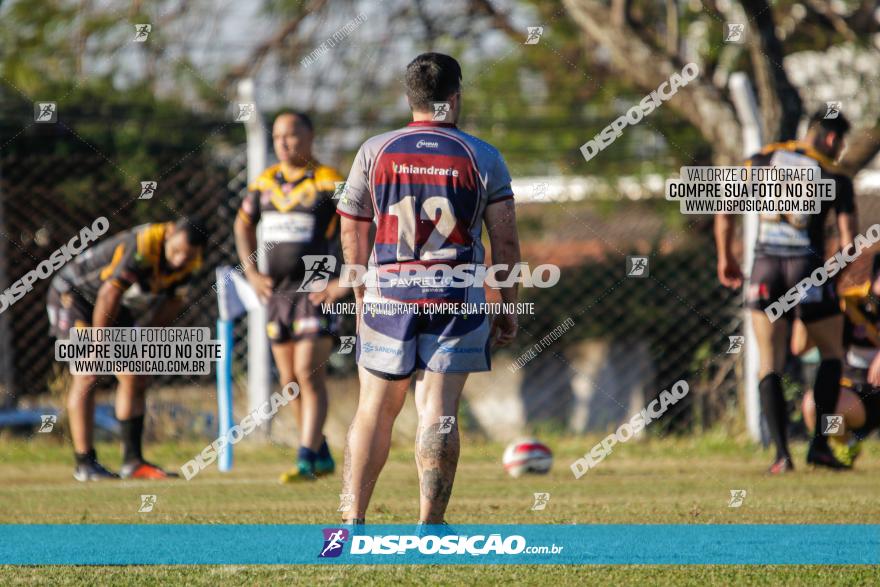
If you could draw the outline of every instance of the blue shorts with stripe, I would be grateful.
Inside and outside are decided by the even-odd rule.
[[[359,322],[356,353],[358,365],[376,371],[392,375],[407,375],[419,369],[442,373],[482,372],[490,370],[489,317],[484,314],[463,315],[430,313],[430,310],[393,313],[369,312],[369,302]]]

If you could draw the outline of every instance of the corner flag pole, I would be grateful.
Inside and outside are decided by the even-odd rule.
[[[233,427],[233,375],[232,371],[233,351],[233,326],[237,318],[264,308],[257,294],[240,272],[240,268],[234,268],[222,264],[215,269],[219,317],[217,323],[217,338],[223,346],[223,357],[217,366],[217,386],[219,437],[229,438],[228,434]],[[230,471],[233,463],[233,449],[230,443],[219,451],[218,464],[219,471]]]
[[[732,73],[729,79],[730,93],[742,128],[743,138],[743,156],[746,158],[759,151],[763,143],[760,115],[751,83],[746,74],[740,72]],[[758,388],[759,358],[758,350],[748,310],[744,310],[743,331],[745,340],[744,351],[744,390],[747,431],[754,441],[762,441],[760,400]],[[752,266],[754,257],[754,249],[758,233],[758,217],[754,214],[746,214],[743,218],[743,270],[748,272]],[[742,288],[747,291],[750,276],[746,275]]]
[[[226,437],[233,425],[232,362],[233,340],[233,321],[222,313],[216,322],[217,336],[223,347],[223,357],[216,367],[218,411],[218,422],[219,432],[218,437]],[[222,472],[231,471],[233,463],[233,453],[232,446],[227,445],[218,453],[218,469]],[[218,283],[220,283],[220,275],[218,271]]]

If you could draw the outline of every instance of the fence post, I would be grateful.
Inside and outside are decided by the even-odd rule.
[[[743,139],[743,156],[748,157],[759,151],[763,143],[760,114],[751,84],[745,73],[737,72],[730,75],[729,85],[733,102],[742,127]],[[748,310],[744,310],[743,323],[743,331],[745,339],[744,352],[744,393],[747,431],[754,441],[763,441],[759,392],[758,390],[759,356]],[[743,285],[743,292],[749,287],[749,275],[753,262],[755,245],[758,233],[758,216],[753,214],[745,214],[743,218],[743,267],[745,278]]]
[[[266,330],[267,318],[265,308],[261,305],[248,313],[248,412],[255,410],[268,400],[271,390],[270,350]],[[266,167],[267,148],[263,122],[255,97],[253,80],[248,78],[241,81],[238,86],[239,99],[244,103],[254,103],[254,110],[250,118],[246,123],[248,183],[253,183]],[[261,227],[257,226],[257,264],[261,271],[265,271],[265,258]],[[264,432],[268,436],[271,429],[271,420],[264,425]]]
[[[0,313],[0,384],[5,392],[0,399],[0,409],[13,409],[17,401],[17,395],[14,388],[14,358],[15,348],[12,337],[11,315],[8,310]],[[8,261],[7,246],[8,233],[4,211],[4,195],[0,190],[0,294],[5,291],[9,284],[6,265]],[[2,176],[2,168],[0,168],[0,176]]]

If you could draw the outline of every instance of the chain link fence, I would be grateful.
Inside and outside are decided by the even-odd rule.
[[[717,285],[711,216],[681,216],[676,205],[660,200],[588,200],[521,204],[517,209],[523,257],[533,267],[548,262],[561,267],[561,279],[554,288],[522,290],[523,301],[533,303],[534,312],[520,317],[521,334],[513,347],[495,356],[493,378],[515,375],[512,391],[520,396],[529,422],[558,421],[577,431],[600,427],[633,413],[678,379],[686,378],[692,387],[688,400],[675,408],[682,417],[668,419],[674,427],[704,428],[740,411],[741,354],[728,354],[729,336],[741,333],[742,314],[739,295]],[[191,300],[175,326],[214,326],[217,314],[213,267],[238,264],[231,227],[245,184],[243,149],[230,148],[222,160],[204,153],[166,153],[154,159],[159,187],[153,200],[138,200],[138,179],[100,153],[79,151],[68,155],[0,155],[0,232],[3,248],[0,253],[0,291],[6,288],[101,215],[110,219],[110,235],[141,223],[171,220],[183,214],[204,217],[210,230],[204,270],[194,279]],[[0,336],[7,330],[0,363],[0,381],[9,399],[44,393],[59,386],[63,371],[55,361],[44,301],[50,280],[43,280],[0,316]],[[247,377],[245,321],[239,321],[235,329],[234,377],[240,398]],[[875,193],[859,193],[861,227],[880,221],[880,201]],[[213,388],[213,377],[156,377],[155,386]],[[331,376],[353,375],[353,355],[332,357]],[[646,272],[640,277],[627,275],[629,256],[647,257]],[[863,255],[848,278],[854,280],[866,273],[870,255]],[[573,326],[548,343],[546,337],[567,320]],[[352,319],[344,331],[354,333]],[[626,392],[637,388],[635,398]]]
[[[729,353],[730,337],[743,335],[742,294],[718,285],[712,216],[682,216],[677,205],[660,200],[621,200],[522,205],[517,209],[524,258],[532,264],[553,263],[562,266],[562,278],[554,288],[524,290],[525,299],[535,302],[535,315],[524,317],[514,353],[513,371],[522,363],[525,372],[518,383],[529,420],[556,420],[572,431],[605,430],[631,416],[679,379],[687,379],[691,392],[663,421],[662,428],[703,430],[722,422],[738,422],[735,428],[742,429],[743,353]],[[863,186],[858,192],[859,233],[880,220],[880,191]],[[880,247],[866,250],[839,278],[840,288],[863,281],[870,275],[871,259]],[[800,411],[796,399],[806,384],[797,358],[792,357],[786,370],[791,411]],[[628,257],[647,257],[646,269],[640,277],[629,275]],[[828,220],[828,256],[839,248],[833,214]],[[574,324],[552,341],[544,338],[567,319]]]
[[[629,417],[678,379],[686,378],[692,387],[691,402],[697,401],[691,419],[704,426],[722,417],[725,411],[735,405],[737,386],[735,372],[738,354],[727,354],[728,336],[738,334],[742,318],[738,295],[719,286],[715,277],[715,259],[710,217],[684,217],[670,212],[667,202],[624,200],[527,204],[518,209],[523,257],[533,267],[545,262],[561,266],[561,279],[554,288],[522,290],[525,301],[534,302],[534,314],[521,317],[521,333],[513,348],[514,364],[495,366],[519,372],[523,363],[520,386],[529,420],[555,420],[574,431],[601,429]],[[647,261],[640,275],[628,275],[633,265],[627,258],[643,258]],[[566,320],[571,326],[554,342],[544,338]],[[685,403],[677,411],[687,411]]]
[[[182,215],[203,217],[210,232],[205,254],[205,270],[194,278],[193,295],[186,309],[175,321],[176,326],[213,325],[217,315],[217,304],[212,288],[215,265],[234,263],[236,257],[230,227],[234,217],[237,198],[235,172],[195,156],[179,166],[179,156],[169,154],[156,160],[157,167],[171,170],[158,180],[157,194],[151,199],[139,201],[140,185],[125,178],[112,163],[99,153],[76,153],[69,155],[7,156],[0,158],[0,194],[3,199],[2,234],[5,244],[0,275],[5,275],[7,283],[0,285],[4,289],[27,273],[100,216],[108,217],[111,235],[146,222],[171,221]],[[36,281],[32,290],[5,311],[8,345],[4,350],[6,368],[13,370],[1,379],[12,387],[6,392],[15,397],[47,391],[61,374],[60,366],[56,365],[45,305],[46,294],[51,282],[51,278]],[[157,383],[165,384],[181,379],[162,377]],[[211,378],[201,377],[199,383],[208,384]]]

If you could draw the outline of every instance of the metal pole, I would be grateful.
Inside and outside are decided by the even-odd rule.
[[[759,151],[763,144],[760,114],[750,80],[743,72],[737,72],[730,75],[729,86],[733,102],[742,127],[743,139],[743,156],[746,158]],[[743,327],[745,340],[744,351],[744,391],[747,431],[754,441],[763,441],[762,435],[760,399],[758,388],[759,360],[758,350],[752,327],[749,311],[744,310]],[[758,217],[754,214],[746,214],[743,218],[743,269],[746,276],[743,286],[745,292],[749,285],[749,272],[753,264],[754,250],[758,232]]]

